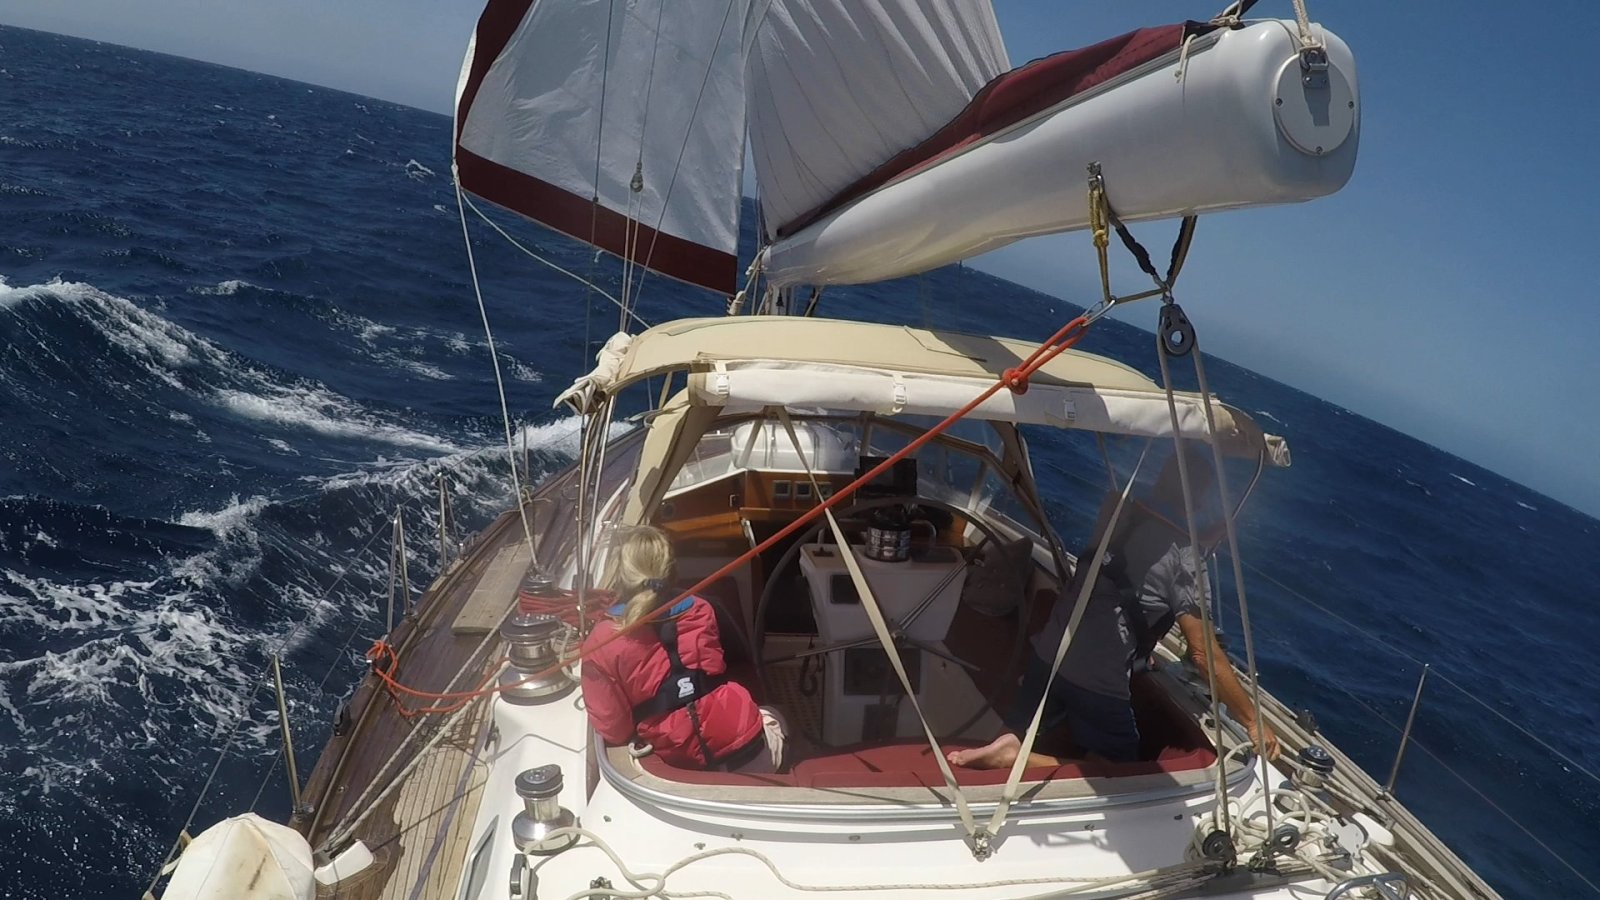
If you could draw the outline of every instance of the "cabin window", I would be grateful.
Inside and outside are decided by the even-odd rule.
[[[489,876],[489,866],[492,860],[493,837],[498,832],[499,818],[495,816],[478,842],[468,867],[467,876],[463,881],[458,900],[476,900],[481,897]]]
[[[990,515],[1004,520],[1009,525],[1016,527],[1023,534],[1038,537],[1038,529],[1035,517],[1017,496],[1008,481],[992,467],[986,466],[978,494],[976,508],[985,509]]]

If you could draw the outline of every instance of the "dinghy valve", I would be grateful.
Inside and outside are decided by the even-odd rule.
[[[577,840],[577,834],[568,832],[552,837],[551,832],[572,827],[575,823],[574,815],[560,805],[558,797],[563,785],[562,773],[558,765],[550,764],[522,771],[515,779],[515,790],[525,803],[525,810],[513,817],[512,828],[515,845],[524,853],[538,855],[551,855],[568,848]]]

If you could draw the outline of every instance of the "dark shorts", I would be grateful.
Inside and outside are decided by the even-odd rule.
[[[1140,754],[1140,736],[1130,701],[1086,690],[1058,677],[1051,686],[1040,727],[1040,736],[1065,722],[1077,744],[1087,751],[1116,762],[1138,761]],[[1041,698],[1049,675],[1049,663],[1030,652],[1027,668],[1011,707],[1002,720],[1006,727],[1020,735],[1024,733]]]

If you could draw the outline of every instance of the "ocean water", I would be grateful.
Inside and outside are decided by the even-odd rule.
[[[448,120],[368,98],[139,51],[0,26],[0,617],[0,897],[17,898],[138,897],[229,743],[196,825],[248,807],[281,817],[288,807],[264,665],[275,648],[284,654],[292,719],[305,773],[384,618],[392,518],[404,518],[418,587],[437,567],[436,479],[448,477],[463,528],[483,525],[510,497],[495,386],[465,260],[448,163]],[[1391,763],[1422,661],[1434,666],[1397,793],[1507,897],[1590,897],[1600,876],[1600,788],[1584,772],[1600,770],[1597,634],[1600,522],[1444,452],[1248,370],[1210,359],[1211,387],[1292,442],[1294,467],[1264,477],[1241,526],[1250,605],[1263,682],[1289,704],[1314,710],[1324,733],[1381,780]],[[549,405],[616,325],[616,310],[531,261],[479,223],[472,233],[511,407],[538,473],[553,471],[572,458],[576,424]],[[827,294],[823,313],[1044,338],[1076,308],[966,268]],[[1033,435],[1034,462],[1052,509],[1074,516],[1099,463],[1057,434]],[[649,279],[638,310],[648,321],[721,312],[719,300],[662,279]],[[614,287],[618,267],[573,243],[524,223],[514,233],[552,260]],[[1083,346],[1152,370],[1151,337],[1119,322],[1102,322]],[[1204,339],[1206,297],[1183,298]],[[1221,614],[1239,650],[1238,613]]]

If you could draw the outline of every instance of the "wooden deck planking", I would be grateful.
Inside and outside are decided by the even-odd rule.
[[[450,630],[456,635],[480,637],[498,629],[511,605],[516,599],[519,586],[529,567],[530,557],[525,542],[518,542],[501,548],[488,565],[487,569],[455,618]]]
[[[501,614],[511,606],[528,557],[514,511],[487,527],[467,553],[430,588],[414,617],[403,622],[388,639],[399,648],[398,682],[414,688],[441,693],[478,687],[495,657],[495,639],[483,648],[485,632],[458,635],[452,625],[474,598],[485,609],[497,604]],[[444,716],[403,717],[376,677],[369,675],[358,689],[350,708],[352,724],[324,748],[304,795],[318,809],[311,822],[301,823],[314,847],[327,839],[364,793],[369,805],[410,756],[425,745]],[[412,885],[437,836],[438,825],[458,788],[477,733],[474,726],[470,738],[456,733],[445,737],[425,761],[371,813],[355,834],[374,850],[376,864],[336,892],[319,892],[319,897],[365,900],[412,896]],[[463,862],[450,846],[441,847],[419,899],[451,896]],[[470,829],[478,795],[475,789],[450,826]],[[385,766],[414,728],[422,729],[392,766]],[[482,717],[482,709],[468,713],[452,728],[459,730]],[[430,701],[408,697],[405,705],[416,709]],[[466,835],[446,835],[446,845],[469,839]],[[418,828],[415,822],[430,815],[438,822]],[[462,670],[481,646],[475,662]],[[411,825],[409,834],[398,823]]]

